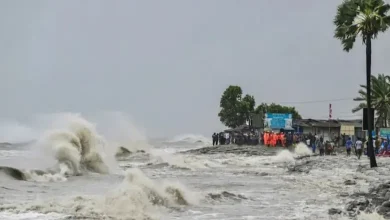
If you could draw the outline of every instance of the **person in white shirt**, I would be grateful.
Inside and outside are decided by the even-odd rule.
[[[359,160],[362,154],[363,143],[360,139],[359,137],[355,144],[356,148],[357,156]]]
[[[230,134],[229,133],[225,133],[225,140],[226,140],[225,144],[228,145],[230,144]]]
[[[307,146],[310,147],[311,147],[310,142],[311,142],[310,139],[307,139],[306,142]]]

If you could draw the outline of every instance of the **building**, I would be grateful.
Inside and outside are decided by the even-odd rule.
[[[359,137],[364,137],[364,134],[362,130],[362,120],[344,120],[340,119],[334,120],[307,119],[306,119],[297,119],[293,121],[293,128],[298,132],[306,134],[310,133],[315,134],[320,134],[326,139],[339,136],[344,135]]]

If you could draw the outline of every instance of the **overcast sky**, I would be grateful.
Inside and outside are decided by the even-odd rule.
[[[71,0],[57,1],[24,1],[2,0],[0,4],[0,118],[22,122],[27,118],[39,114],[68,111],[90,114],[100,111],[121,111],[131,116],[151,137],[172,136],[176,134],[193,133],[206,135],[223,128],[217,116],[220,96],[228,84],[240,85],[244,92],[255,96],[257,102],[272,102],[294,105],[304,117],[327,118],[329,101],[302,104],[298,102],[325,100],[348,99],[355,97],[360,84],[365,82],[365,50],[359,41],[350,53],[343,52],[339,41],[333,38],[334,27],[332,22],[340,0],[298,0],[294,1],[254,0],[228,0],[200,1],[180,0],[150,1],[146,0],[128,1]],[[390,31],[373,42],[373,73],[390,73]],[[334,118],[354,118],[350,110],[357,104],[350,100],[332,101]]]

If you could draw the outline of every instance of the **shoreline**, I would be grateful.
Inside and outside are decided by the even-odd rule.
[[[229,144],[231,145],[220,145],[208,146],[200,148],[188,150],[180,153],[204,154],[211,154],[226,153],[239,154],[237,155],[244,154],[254,156],[274,156],[279,152],[283,150],[288,150],[293,153],[295,146],[283,147],[282,146],[270,147],[263,145],[235,145]],[[345,154],[346,156],[346,151],[345,147],[339,147],[334,149],[335,155]],[[320,151],[317,149],[313,156],[317,155]],[[308,147],[310,150],[312,148]],[[350,155],[353,156],[353,154]]]

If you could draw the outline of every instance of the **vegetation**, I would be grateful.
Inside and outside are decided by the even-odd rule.
[[[379,74],[378,77],[371,76],[371,96],[372,106],[376,112],[377,120],[375,126],[378,127],[388,127],[390,120],[390,76],[383,74]],[[367,107],[367,96],[366,89],[367,89],[366,85],[360,85],[361,88],[358,92],[360,96],[354,99],[354,101],[362,102],[357,106],[351,111],[354,113],[362,109]]]
[[[342,4],[338,7],[336,16],[334,20],[334,23],[336,27],[335,32],[335,38],[340,39],[345,51],[349,52],[353,47],[357,37],[361,36],[363,42],[366,46],[366,77],[367,81],[366,86],[366,95],[367,107],[371,109],[371,40],[376,39],[379,33],[384,32],[390,27],[390,16],[387,14],[390,9],[390,4],[385,4],[383,0],[344,0]],[[372,136],[368,134],[368,152],[370,156],[370,162],[372,168],[377,166],[373,147]],[[368,130],[373,131],[373,121],[372,123],[370,117],[368,117]]]
[[[257,114],[269,112],[276,113],[292,113],[294,119],[301,119],[301,117],[294,107],[284,106],[273,103],[269,105],[265,103],[261,103],[260,105],[255,108],[256,103],[254,97],[250,95],[246,95],[242,98],[243,93],[241,87],[231,85],[223,93],[220,101],[220,105],[221,109],[218,115],[222,123],[226,126],[231,128],[235,128],[244,124],[248,120],[250,119],[250,114],[253,113],[257,113]]]
[[[259,114],[260,113],[268,113],[266,112],[273,113],[291,113],[294,120],[295,119],[302,119],[301,115],[299,114],[295,108],[296,107],[285,106],[273,103],[272,103],[269,105],[265,103],[261,103],[255,110],[255,113]]]
[[[231,128],[235,128],[244,124],[249,119],[250,113],[254,113],[255,101],[254,96],[246,95],[243,99],[242,96],[243,93],[241,87],[231,85],[223,93],[220,101],[220,105],[221,109],[218,115],[220,117],[220,121],[226,126]]]

